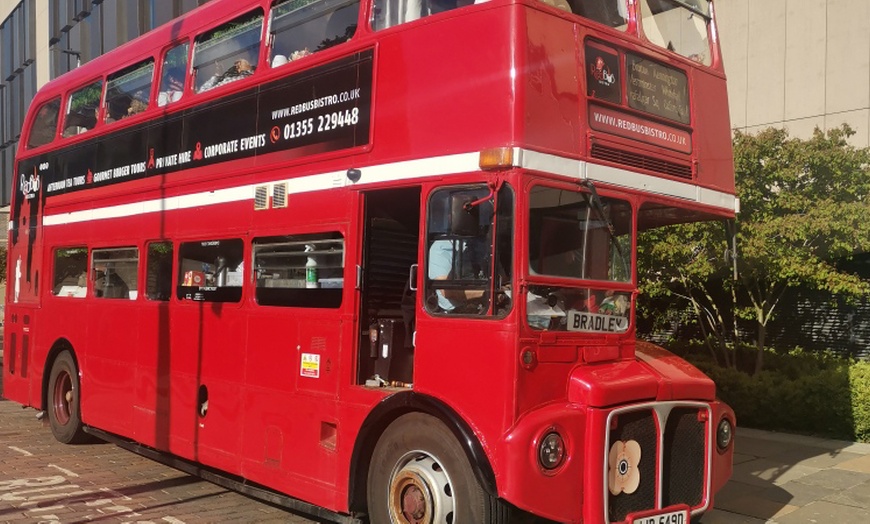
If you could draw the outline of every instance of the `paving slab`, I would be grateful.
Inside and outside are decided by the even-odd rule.
[[[716,503],[716,506],[724,510],[764,520],[775,519],[800,509],[798,506],[791,505],[773,501],[758,495],[748,495],[723,504]]]
[[[734,466],[732,478],[737,481],[766,488],[772,484],[780,485],[820,471],[820,469],[803,466],[794,466],[761,458],[739,464]]]
[[[790,445],[788,449],[780,453],[766,457],[772,461],[777,461],[785,464],[806,466],[820,469],[833,467],[845,462],[863,458],[864,455],[836,450],[814,447]]]
[[[735,453],[761,458],[779,454],[788,449],[788,446],[782,442],[771,440],[766,440],[754,437],[745,437],[738,434],[735,438]]]
[[[844,470],[834,470],[826,469],[801,477],[796,481],[805,484],[838,490],[847,490],[870,481],[870,474]]]
[[[834,466],[834,469],[838,469],[847,470],[865,473],[870,473],[870,455],[865,455],[858,458],[843,462]]]
[[[758,457],[751,455],[735,452],[733,456],[733,464],[738,464],[756,459]]]
[[[801,507],[838,492],[837,490],[830,488],[801,483],[799,478],[799,480],[786,483],[780,486],[773,486],[758,492],[757,487],[756,490],[758,496],[778,503]]]
[[[858,524],[870,522],[870,510],[824,501],[817,501],[776,519],[776,524],[805,524],[809,523],[830,524]]]
[[[829,502],[851,506],[870,510],[870,480],[847,490],[837,491],[823,497],[822,499]]]
[[[718,509],[713,509],[705,514],[702,519],[702,524],[762,524],[766,522],[765,520],[741,514]]]

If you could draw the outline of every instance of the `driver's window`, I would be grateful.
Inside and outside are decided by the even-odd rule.
[[[498,200],[504,205],[495,213],[497,197],[488,186],[479,185],[439,189],[432,194],[429,200],[425,304],[431,313],[472,315],[503,314],[510,308],[509,289],[512,249],[512,227],[513,199],[509,187],[501,188]],[[493,234],[498,240],[494,258]],[[498,215],[498,225],[494,219]]]

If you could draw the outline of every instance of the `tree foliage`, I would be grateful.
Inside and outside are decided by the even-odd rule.
[[[740,206],[736,221],[738,280],[730,278],[732,262],[722,224],[694,224],[674,226],[668,231],[653,231],[642,236],[639,260],[645,279],[642,288],[655,296],[684,296],[697,310],[699,305],[720,312],[715,324],[699,317],[721,341],[738,342],[736,319],[728,326],[725,310],[732,309],[737,317],[750,320],[755,324],[755,343],[758,349],[755,372],[761,371],[767,324],[776,316],[783,293],[790,287],[798,286],[848,297],[858,297],[870,293],[870,283],[841,268],[856,255],[870,251],[870,150],[855,148],[846,141],[854,132],[846,125],[824,133],[817,129],[809,140],[790,138],[785,130],[769,129],[753,135],[736,132],[734,138],[735,175]]]

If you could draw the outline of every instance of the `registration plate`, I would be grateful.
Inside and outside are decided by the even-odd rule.
[[[636,517],[631,520],[631,524],[689,524],[690,521],[687,509],[654,515],[650,515],[641,517]]]

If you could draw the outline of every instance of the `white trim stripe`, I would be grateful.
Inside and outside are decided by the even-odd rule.
[[[514,148],[513,152],[516,166],[582,180],[587,179],[630,189],[657,193],[732,211],[736,209],[737,202],[735,196],[687,183],[666,179],[520,148]],[[347,179],[346,171],[334,171],[267,183],[287,183],[287,195],[343,187],[442,176],[479,170],[479,152],[464,153],[377,165],[360,168],[361,178],[356,184]],[[134,216],[146,214],[202,207],[254,199],[255,185],[244,185],[230,188],[72,212],[46,215],[43,222],[45,226],[51,226]]]
[[[650,192],[696,202],[733,212],[738,209],[737,200],[734,195],[706,188],[702,188],[693,184],[634,172],[628,170],[581,161],[533,151],[516,148],[514,154],[520,167],[584,180],[588,180],[645,192]]]

